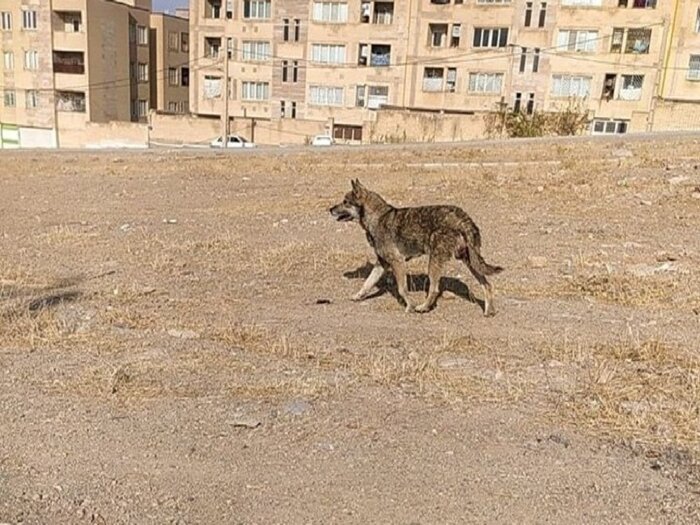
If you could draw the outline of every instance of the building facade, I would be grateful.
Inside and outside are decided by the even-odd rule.
[[[190,93],[192,112],[205,115],[223,115],[223,92],[228,91],[231,118],[325,120],[338,139],[360,140],[362,123],[372,119],[372,111],[382,105],[428,111],[479,112],[504,107],[529,112],[540,110],[550,111],[573,106],[590,112],[593,133],[618,133],[648,130],[656,98],[700,99],[700,5],[695,1],[613,0],[404,0],[195,0],[190,7],[191,57],[193,69]],[[224,89],[226,62],[228,61],[228,87]]]
[[[151,108],[163,112],[183,114],[189,112],[189,25],[187,19],[160,13],[151,13],[150,18],[151,54],[150,64],[151,68]]]

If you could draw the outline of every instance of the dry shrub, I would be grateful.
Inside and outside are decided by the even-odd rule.
[[[560,136],[577,135],[583,132],[590,122],[590,118],[581,101],[571,99],[565,107],[550,112],[534,111],[531,115],[521,111],[510,111],[504,103],[500,103],[496,111],[490,112],[484,116],[485,130],[486,135],[491,138],[500,137],[518,138],[552,136]]]

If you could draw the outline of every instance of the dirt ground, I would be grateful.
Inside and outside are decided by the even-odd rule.
[[[700,280],[700,135],[482,143],[442,146],[277,150],[227,153],[200,151],[1,153],[0,167],[0,523],[241,523],[698,523],[700,519]],[[479,286],[455,260],[436,309],[427,314],[405,314],[389,278],[374,297],[360,304],[349,301],[366,275],[371,252],[358,225],[334,222],[327,211],[349,188],[349,178],[356,177],[397,205],[448,203],[466,208],[481,228],[485,260],[507,269],[495,278],[497,316],[482,317]],[[426,290],[425,261],[411,261],[414,303]]]

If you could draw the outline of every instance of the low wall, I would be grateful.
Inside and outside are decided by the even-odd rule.
[[[58,120],[59,126],[59,146],[63,148],[148,148],[149,134],[148,125],[141,123],[114,121],[104,123],[88,122],[73,115],[60,115]]]
[[[396,143],[411,142],[447,142],[471,140],[484,137],[484,124],[483,113],[467,114],[452,114],[413,110],[393,109],[382,109],[377,111],[375,120],[365,124],[365,140],[375,143],[380,142]]]
[[[654,110],[651,131],[687,131],[700,130],[700,100],[696,101],[670,100],[658,100]]]

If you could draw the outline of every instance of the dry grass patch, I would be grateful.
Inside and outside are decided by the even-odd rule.
[[[610,273],[610,274],[579,275],[569,281],[568,292],[574,295],[591,297],[601,301],[626,306],[638,306],[671,305],[680,285],[679,279],[672,277],[641,278],[628,275]]]

